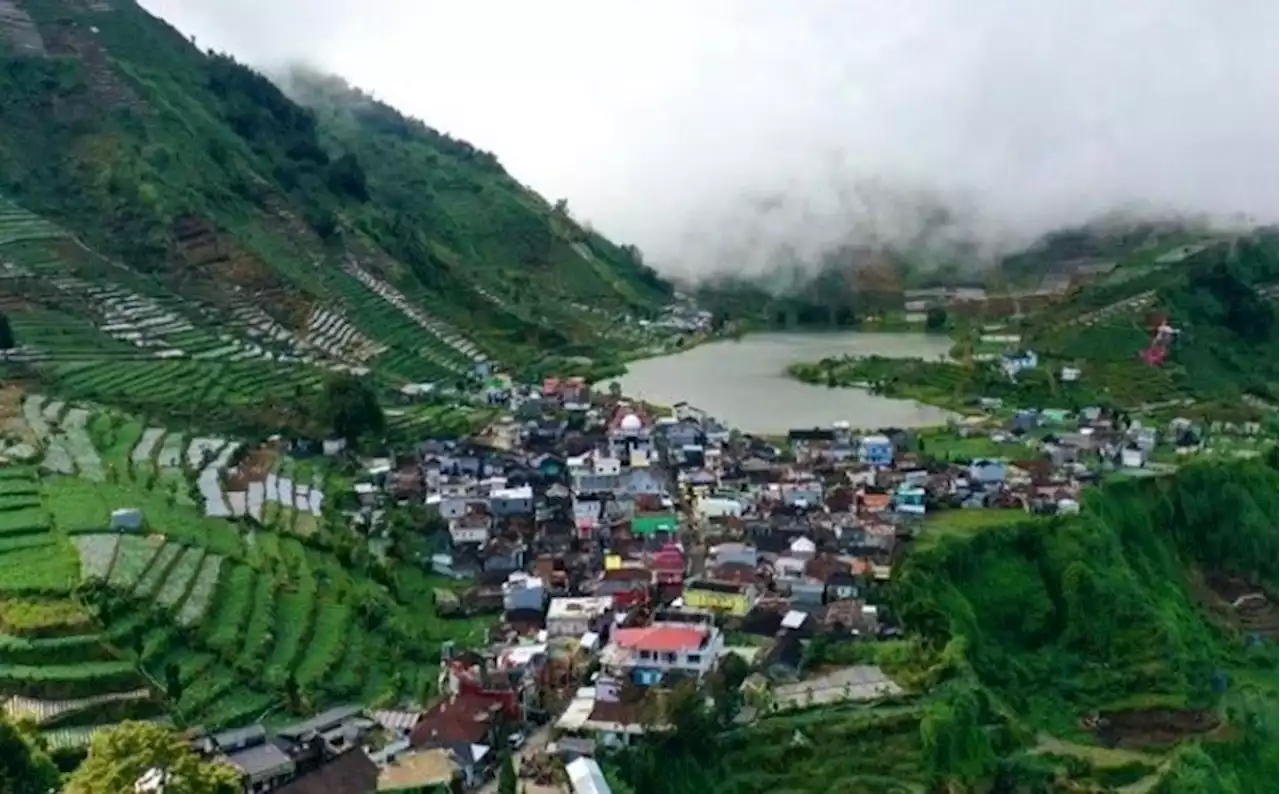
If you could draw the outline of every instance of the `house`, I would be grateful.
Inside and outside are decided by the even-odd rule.
[[[500,488],[492,490],[489,495],[489,506],[491,514],[498,517],[518,515],[532,515],[534,511],[534,498],[532,486],[526,484],[518,487],[510,488]]]
[[[979,459],[971,462],[968,468],[968,477],[971,482],[984,485],[994,484],[1002,482],[1006,479],[1006,465],[1003,461],[988,459]]]
[[[1144,468],[1148,459],[1148,454],[1146,450],[1135,444],[1130,444],[1120,451],[1121,465],[1125,468]]]
[[[584,757],[579,757],[566,764],[565,768],[572,794],[612,794],[612,790],[608,784],[598,763],[594,758]]]
[[[607,432],[611,451],[616,458],[629,461],[646,460],[652,448],[652,422],[646,414],[637,408],[623,405],[619,407],[610,421]]]
[[[522,610],[535,610],[541,613],[545,607],[546,594],[546,588],[544,583],[540,578],[520,572],[511,574],[502,586],[504,612],[512,612]]]
[[[569,472],[570,486],[574,492],[581,494],[611,492],[618,487],[622,466],[622,459],[610,453],[594,451],[588,454],[568,459],[566,463]]]
[[[493,522],[492,517],[485,512],[476,511],[449,521],[449,533],[454,545],[471,544],[484,544],[489,538]]]
[[[687,581],[683,596],[684,604],[690,608],[728,614],[739,617],[746,615],[752,608],[759,596],[758,588],[754,584],[745,582],[729,582],[701,579]]]
[[[666,490],[665,485],[658,476],[648,468],[633,468],[621,475],[618,482],[617,489],[622,495],[653,494],[665,494]]]
[[[713,623],[676,623],[657,622],[645,627],[616,629],[610,642],[601,653],[602,664],[627,676],[638,685],[646,686],[658,683],[665,674],[675,672],[699,679],[711,671],[723,647],[723,638],[718,628]]]
[[[663,545],[659,551],[650,556],[649,567],[653,574],[653,583],[659,587],[683,585],[686,568],[686,557],[678,544],[668,543]]]
[[[371,794],[378,790],[379,770],[363,749],[358,747],[352,747],[330,758],[314,769],[301,775],[275,790],[271,794]]]
[[[1002,355],[1000,361],[1001,368],[1008,376],[1013,377],[1021,372],[1035,369],[1038,365],[1038,356],[1034,351],[1025,350]]]
[[[567,637],[579,638],[590,632],[598,631],[607,624],[614,608],[613,598],[607,596],[594,596],[596,597],[556,598],[551,599],[546,616],[546,629],[548,638]]]
[[[460,769],[465,786],[475,786],[483,779],[485,767],[492,756],[491,749],[497,742],[502,721],[501,704],[475,694],[457,693],[444,698],[424,711],[418,722],[411,730],[409,740],[412,747],[424,750],[447,749]]]
[[[259,724],[248,727],[226,731],[208,737],[208,748],[220,754],[223,760],[239,773],[245,791],[252,793],[274,789],[294,776],[296,769],[295,761],[279,746],[270,740],[264,727]]]
[[[887,436],[878,434],[863,437],[860,441],[858,449],[858,455],[859,461],[867,465],[882,466],[892,466],[894,457],[894,448],[892,442]]]
[[[110,529],[114,531],[137,531],[143,527],[143,515],[141,510],[137,508],[120,508],[112,511],[110,518]]]
[[[636,536],[651,536],[661,533],[675,533],[678,529],[678,517],[673,513],[664,512],[660,513],[643,513],[634,515],[630,522],[630,532]]]
[[[924,488],[903,483],[894,494],[894,507],[897,512],[920,515],[926,512],[925,500],[926,494]]]
[[[601,573],[593,588],[594,595],[611,597],[616,607],[623,609],[648,602],[651,596],[652,574],[648,569],[631,565],[608,568]]]

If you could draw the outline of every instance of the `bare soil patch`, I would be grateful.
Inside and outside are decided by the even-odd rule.
[[[226,484],[227,491],[246,491],[251,483],[258,482],[265,482],[269,474],[274,470],[280,455],[280,448],[274,444],[265,444],[251,450],[245,458],[234,468],[228,472]]]
[[[1275,642],[1280,634],[1280,611],[1274,598],[1258,587],[1237,577],[1219,573],[1208,573],[1204,578],[1205,584],[1217,603],[1211,605],[1214,611],[1220,613],[1232,624],[1245,633],[1262,635]]]
[[[1188,736],[1210,733],[1220,726],[1221,718],[1212,711],[1184,709],[1155,709],[1115,711],[1101,714],[1096,728],[1100,743],[1108,747],[1119,747],[1128,748],[1171,745]]]

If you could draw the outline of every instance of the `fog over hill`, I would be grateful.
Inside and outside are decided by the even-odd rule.
[[[567,197],[572,212],[615,238],[640,245],[651,263],[674,275],[763,272],[785,262],[811,266],[839,245],[949,248],[962,241],[972,258],[1017,247],[1047,230],[1118,212],[1139,216],[1192,214],[1273,222],[1278,214],[1277,4],[1268,0],[1130,0],[1121,4],[1096,0],[938,0],[904,5],[863,0],[816,0],[792,5],[755,0],[561,2],[382,0],[349,3],[332,0],[144,0],[144,5],[209,46],[270,70],[297,61],[337,74],[428,124],[496,153],[514,175],[550,198]]]

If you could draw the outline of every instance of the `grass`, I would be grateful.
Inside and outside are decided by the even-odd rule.
[[[917,546],[930,544],[941,538],[969,538],[993,530],[1038,521],[1041,517],[1031,515],[1020,509],[984,508],[966,508],[931,512],[926,516],[916,542]]]

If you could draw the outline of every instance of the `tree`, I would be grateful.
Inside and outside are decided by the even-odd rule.
[[[929,309],[926,315],[925,326],[927,331],[932,332],[937,332],[945,330],[947,324],[948,318],[946,310],[940,307],[934,307]]]
[[[518,776],[515,768],[513,756],[510,752],[506,752],[501,760],[498,781],[498,794],[518,794]]]
[[[57,768],[45,753],[35,747],[19,727],[0,716],[0,792],[7,794],[44,794],[57,789],[59,777]]]
[[[329,185],[334,192],[348,195],[357,200],[363,202],[369,199],[366,176],[355,155],[351,153],[345,153],[330,164],[328,176]]]
[[[239,775],[231,766],[217,762],[206,762],[198,756],[181,736],[163,726],[142,722],[126,722],[94,736],[86,760],[70,777],[64,791],[68,794],[116,794],[135,790],[136,783],[149,773],[162,775],[164,794],[233,794],[240,791]]]
[[[183,687],[180,676],[180,668],[175,662],[170,662],[164,667],[165,681],[165,687],[166,695],[170,702],[175,703],[180,699],[182,693]]]
[[[326,382],[321,398],[320,414],[323,420],[336,436],[351,441],[367,434],[379,435],[385,427],[385,417],[376,395],[362,379],[347,373],[338,373]]]
[[[16,342],[9,319],[4,313],[0,313],[0,350],[7,350],[16,347]]]

